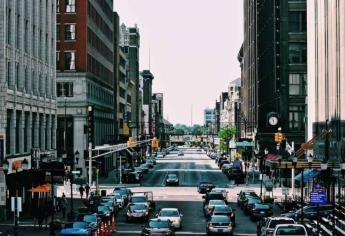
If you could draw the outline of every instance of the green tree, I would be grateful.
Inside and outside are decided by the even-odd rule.
[[[229,125],[219,130],[218,136],[220,139],[220,146],[221,150],[225,151],[229,150],[229,142],[234,136],[236,132],[236,127],[232,125]]]

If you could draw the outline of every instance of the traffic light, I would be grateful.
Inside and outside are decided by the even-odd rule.
[[[159,140],[155,137],[154,137],[151,142],[151,147],[154,148],[158,148],[159,146]]]
[[[283,133],[279,132],[276,132],[275,135],[274,139],[276,143],[281,143],[284,138],[284,137]]]

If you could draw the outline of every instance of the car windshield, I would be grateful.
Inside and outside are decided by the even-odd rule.
[[[74,222],[73,224],[73,228],[80,228],[84,229],[87,228],[87,224],[84,222]]]
[[[260,203],[261,201],[261,199],[257,198],[249,198],[248,200],[248,204]]]
[[[295,235],[302,236],[306,235],[305,229],[303,227],[299,226],[282,226],[278,228],[276,232],[276,235]]]
[[[213,223],[230,223],[230,218],[226,216],[212,216],[211,221]]]
[[[132,197],[131,200],[132,203],[147,202],[147,200],[145,196],[134,196],[136,197]]]
[[[226,205],[224,201],[222,200],[210,200],[209,203],[209,205],[213,206],[218,205]]]
[[[104,206],[98,206],[97,210],[98,208],[98,212],[104,212],[108,211],[108,207]]]
[[[134,205],[130,205],[129,207],[131,211],[138,210],[145,210],[147,208],[146,205],[142,204],[132,204]]]
[[[215,212],[230,212],[233,210],[228,206],[215,206],[214,211]]]
[[[126,191],[122,189],[118,189],[120,190],[115,190],[114,193],[117,193],[121,195],[127,195]]]
[[[149,223],[149,227],[152,228],[169,228],[170,226],[169,221],[163,221],[151,220]]]
[[[291,220],[285,219],[281,219],[277,220],[271,220],[271,221],[268,228],[273,228],[273,229],[277,226],[275,225],[282,224],[294,224],[294,222],[291,218]]]
[[[270,209],[270,206],[269,205],[261,204],[255,204],[255,209]]]
[[[88,223],[95,222],[97,221],[97,217],[94,215],[85,215],[83,219],[84,221]]]
[[[179,215],[178,211],[174,210],[162,210],[161,212],[160,210],[159,216],[164,217],[178,217]]]
[[[173,179],[177,179],[177,176],[175,175],[168,175],[168,178]]]
[[[200,187],[209,187],[214,185],[210,183],[200,183]]]

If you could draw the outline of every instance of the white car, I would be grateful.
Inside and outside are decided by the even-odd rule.
[[[124,197],[120,195],[122,194],[117,193],[112,193],[106,197],[111,197],[116,199],[116,203],[118,204],[119,208],[123,208],[124,206]]]
[[[276,225],[273,235],[274,236],[278,236],[282,235],[289,236],[308,236],[308,234],[306,230],[304,225],[298,224],[280,224]]]
[[[268,217],[265,223],[261,229],[261,236],[272,236],[275,229],[276,225],[283,224],[295,224],[295,222],[292,218],[284,217]]]
[[[183,215],[181,214],[177,208],[162,208],[157,215],[157,218],[163,220],[168,220],[172,222],[173,227],[177,229],[181,229],[182,227],[182,219]]]

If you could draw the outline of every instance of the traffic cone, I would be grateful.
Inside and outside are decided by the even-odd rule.
[[[112,232],[116,232],[116,227],[115,218],[113,214],[112,219]]]

